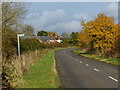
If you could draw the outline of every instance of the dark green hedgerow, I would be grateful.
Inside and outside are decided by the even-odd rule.
[[[45,45],[44,44],[39,42],[39,40],[35,39],[24,39],[22,40],[21,41],[21,51],[23,52],[32,51],[45,48]]]

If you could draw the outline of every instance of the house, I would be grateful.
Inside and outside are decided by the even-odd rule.
[[[42,43],[55,43],[56,42],[61,43],[63,41],[59,39],[61,38],[57,38],[52,36],[25,36],[21,38],[24,38],[22,39],[28,38],[29,39],[33,39],[31,38],[37,39]]]
[[[46,43],[52,43],[56,42],[56,41],[55,37],[42,36],[37,36],[37,40],[38,39],[41,41],[39,42]]]
[[[59,39],[57,40],[56,41],[56,42],[61,43],[63,41]]]

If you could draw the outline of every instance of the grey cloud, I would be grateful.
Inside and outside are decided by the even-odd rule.
[[[80,21],[79,16],[80,18],[83,17],[84,19],[88,19],[88,15],[86,14],[80,13],[82,14],[78,13],[71,15],[71,19],[69,21],[69,15],[67,15],[65,11],[62,9],[58,9],[54,11],[43,11],[42,14],[35,13],[31,14],[29,14],[26,18],[28,19],[25,21],[28,25],[29,24],[34,26],[36,30],[35,33],[37,33],[37,30],[41,30],[43,29],[49,31],[54,31],[58,33],[59,34],[63,33],[64,32],[70,33],[74,31],[75,32],[76,32],[80,31],[81,27],[80,26]]]
[[[43,10],[42,15],[36,14],[31,14],[27,16],[27,20],[28,19],[27,21],[30,21],[26,23],[30,23],[36,26],[40,26],[45,27],[49,25],[54,24],[58,22],[62,22],[66,20],[65,19],[67,16],[64,10],[60,9],[59,9],[55,11],[44,11]]]
[[[52,25],[48,27],[47,26],[48,30],[52,31],[56,31],[56,29],[59,34],[60,34],[64,32],[70,33],[74,31],[75,32],[79,32],[81,28],[80,26],[80,22],[78,21],[72,21],[68,22],[64,22],[58,23],[54,25]]]

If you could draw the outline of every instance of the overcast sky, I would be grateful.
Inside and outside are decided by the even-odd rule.
[[[27,6],[27,11],[28,11],[25,16],[26,18],[23,23],[28,24],[34,26],[35,30],[35,34],[36,33],[41,30],[52,31],[53,31],[59,34],[59,35],[64,32],[70,33],[73,32],[79,32],[81,29],[80,22],[82,19],[86,20],[86,22],[93,19],[93,18],[98,15],[96,14],[103,13],[109,16],[113,16],[117,21],[118,17],[118,5],[117,3],[109,2],[73,2],[54,2],[27,2],[26,8]]]

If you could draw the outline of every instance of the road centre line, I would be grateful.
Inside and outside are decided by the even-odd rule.
[[[113,81],[118,82],[118,79],[115,78],[109,75],[104,75],[107,76],[109,79],[113,80]],[[82,63],[82,61],[79,61],[79,59],[77,59],[66,54],[66,56],[68,56],[69,58],[71,58],[72,61],[74,59],[74,61],[79,61],[79,63]],[[100,72],[97,68],[93,68],[95,71]],[[83,64],[86,65],[88,67],[89,66],[88,64]],[[84,63],[84,62],[83,63]]]
[[[98,72],[99,72],[99,70],[95,68],[93,69]]]
[[[78,61],[81,63],[82,63],[82,61]]]
[[[90,65],[86,64],[84,65],[88,66]]]
[[[118,80],[110,76],[109,77],[109,78],[117,82],[118,82]]]

